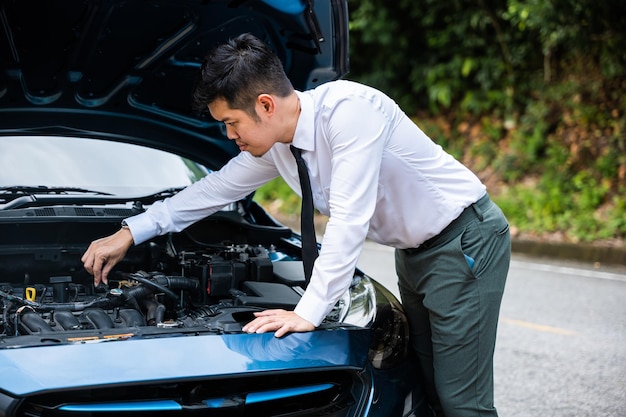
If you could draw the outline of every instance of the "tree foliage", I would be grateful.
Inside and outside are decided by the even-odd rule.
[[[495,183],[499,201],[513,224],[523,231],[536,234],[560,232],[569,240],[624,239],[626,235],[626,38],[626,2],[619,0],[446,0],[350,0],[351,71],[348,77],[376,87],[390,94],[429,134],[475,170],[488,182]]]
[[[594,62],[607,78],[623,77],[626,71],[626,3],[619,0],[598,1],[584,0],[477,0],[473,1],[449,0],[443,2],[436,0],[349,0],[351,23],[351,76],[387,91],[410,111],[427,106],[434,111],[457,104],[464,110],[475,112],[498,109],[513,111],[525,105],[525,94],[558,78],[563,66],[583,57]]]

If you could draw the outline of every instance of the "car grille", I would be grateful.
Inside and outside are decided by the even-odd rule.
[[[113,388],[95,388],[35,395],[26,398],[18,408],[16,415],[44,417],[71,416],[113,416],[117,417],[134,416],[252,416],[257,417],[272,416],[293,417],[324,416],[337,417],[361,415],[361,408],[370,390],[368,379],[360,372],[345,370],[346,371],[318,372],[246,376],[186,382],[120,386]]]

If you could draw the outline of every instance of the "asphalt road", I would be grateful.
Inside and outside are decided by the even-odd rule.
[[[501,417],[626,417],[626,266],[596,268],[592,265],[559,262],[514,255],[503,300],[495,358],[496,406]],[[364,271],[384,284],[398,296],[398,290],[394,273],[392,249],[368,243],[358,264]]]

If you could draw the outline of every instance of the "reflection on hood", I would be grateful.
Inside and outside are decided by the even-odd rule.
[[[227,335],[222,336],[225,344],[230,349],[251,359],[249,366],[250,370],[266,368],[268,362],[289,362],[289,367],[317,367],[337,365],[354,365],[361,366],[367,358],[367,349],[350,349],[350,338],[354,342],[353,346],[367,347],[368,332],[362,332],[358,335],[343,331],[316,331],[303,333],[293,333],[281,338],[274,337],[272,333],[245,336]]]

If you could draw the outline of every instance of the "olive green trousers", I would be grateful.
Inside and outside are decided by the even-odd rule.
[[[395,257],[401,298],[409,321],[411,344],[419,361],[427,398],[437,414],[447,417],[460,417],[497,416],[493,398],[493,360],[499,312],[510,261],[510,235],[507,220],[497,205],[486,195],[467,209],[441,233],[417,248],[396,250]]]

